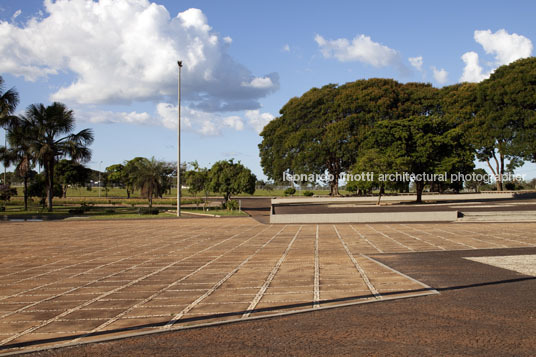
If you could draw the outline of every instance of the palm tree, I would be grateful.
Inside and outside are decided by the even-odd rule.
[[[0,125],[5,129],[10,120],[10,116],[14,113],[17,106],[19,102],[19,97],[18,93],[14,87],[4,92],[4,80],[0,75]],[[9,164],[7,160],[5,160],[9,157],[5,155],[6,148],[4,148],[3,156],[4,170],[4,184],[6,184],[6,174],[5,172],[6,168]]]
[[[92,129],[84,129],[77,133],[73,133],[75,122],[73,111],[68,109],[63,103],[54,102],[53,104],[46,107],[42,104],[33,104],[28,107],[25,114],[25,119],[29,128],[32,128],[33,136],[29,144],[31,152],[35,155],[35,159],[43,165],[46,179],[47,195],[47,206],[49,211],[52,211],[52,204],[54,181],[54,166],[59,159],[69,156],[73,160],[79,162],[86,162],[90,160],[91,156],[91,151],[88,147],[94,140]]]
[[[14,87],[4,92],[4,80],[0,75],[0,117],[1,121],[0,122],[3,126],[4,124],[3,120],[14,113],[15,109],[19,102],[19,97],[18,93]]]
[[[135,183],[136,187],[140,188],[142,195],[147,197],[149,202],[149,207],[152,207],[153,196],[157,195],[161,192],[163,185],[163,178],[165,170],[165,163],[157,160],[153,157],[151,160],[144,158],[140,159],[136,164],[136,170],[135,175],[136,179]]]
[[[30,176],[31,170],[34,164],[34,157],[31,151],[30,145],[31,141],[34,136],[32,130],[33,128],[28,126],[28,121],[23,117],[12,117],[11,116],[7,130],[7,139],[10,145],[10,148],[5,147],[0,147],[0,156],[7,165],[15,164],[16,166],[15,172],[24,179],[24,210],[28,210],[28,180]]]

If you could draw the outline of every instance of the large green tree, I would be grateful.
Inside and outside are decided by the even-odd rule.
[[[65,198],[67,195],[67,188],[70,186],[82,186],[89,182],[91,170],[87,168],[83,165],[75,161],[71,160],[67,160],[63,159],[58,162],[55,167],[55,174],[57,181],[62,187],[62,196]]]
[[[188,191],[193,194],[195,199],[196,194],[200,192],[204,194],[205,198],[204,203],[204,209],[206,209],[208,194],[210,190],[209,171],[207,168],[200,167],[197,161],[195,161],[189,164],[193,168],[185,172],[185,180],[188,187]]]
[[[105,171],[109,182],[113,185],[121,187],[125,187],[127,183],[127,177],[125,169],[125,166],[121,164],[116,164],[106,167]]]
[[[483,81],[477,86],[473,120],[467,126],[467,132],[476,151],[479,160],[487,163],[493,175],[497,177],[496,183],[498,191],[503,189],[503,175],[522,165],[525,159],[536,161],[536,58],[530,58],[522,59],[496,69],[489,79]]]
[[[417,202],[421,202],[423,189],[427,183],[432,183],[434,174],[443,176],[439,178],[446,180],[453,174],[471,171],[473,158],[471,148],[464,139],[464,132],[461,126],[461,119],[446,116],[442,105],[443,101],[441,92],[427,84],[415,83],[409,83],[399,87],[398,117],[377,121],[368,133],[367,138],[360,148],[360,158],[355,169],[365,168],[377,174],[389,174],[404,173],[413,174],[417,197]]]
[[[338,183],[341,173],[346,172],[355,161],[358,148],[376,121],[397,118],[401,115],[399,83],[389,79],[360,80],[340,86],[332,84],[319,88],[313,88],[299,98],[292,98],[280,111],[280,116],[269,123],[260,134],[264,138],[259,146],[262,167],[266,175],[277,182],[282,181],[284,173],[295,174],[320,174],[329,173],[333,179],[329,182],[331,195],[338,195]]]
[[[472,157],[465,148],[460,146],[461,133],[457,133],[456,129],[450,128],[440,116],[426,117],[414,117],[395,121],[378,123],[371,133],[371,146],[383,150],[383,155],[391,161],[397,172],[405,172],[416,175],[414,179],[417,194],[416,201],[421,203],[422,195],[425,184],[430,183],[434,180],[432,175],[448,175],[440,179],[447,180],[451,174],[457,174],[456,166],[464,166],[468,169],[472,168]],[[458,165],[453,165],[453,160],[458,161]],[[464,169],[461,173],[468,170]]]
[[[209,186],[211,191],[223,194],[224,198],[224,204],[226,204],[232,195],[243,193],[253,194],[255,191],[256,176],[248,169],[239,162],[235,163],[233,159],[216,162],[211,168],[209,172]]]
[[[23,127],[31,128],[35,136],[31,139],[30,149],[36,159],[43,165],[46,179],[47,195],[47,207],[49,211],[53,210],[54,169],[58,160],[62,158],[69,157],[73,160],[79,162],[86,162],[90,160],[91,156],[91,152],[89,146],[93,141],[93,134],[91,129],[84,129],[74,134],[75,120],[73,111],[68,109],[64,104],[56,102],[51,105],[35,104],[29,106],[21,120],[24,122]]]
[[[137,175],[138,167],[138,163],[147,159],[143,157],[136,157],[128,161],[125,161],[123,170],[122,170],[124,178],[124,182],[127,193],[127,198],[130,199],[131,195],[136,188]]]

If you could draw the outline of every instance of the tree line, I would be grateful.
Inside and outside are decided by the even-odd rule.
[[[265,175],[279,183],[286,174],[321,174],[328,172],[333,179],[329,181],[331,195],[339,195],[338,183],[342,173],[370,172],[384,174],[399,172],[440,174],[473,173],[475,159],[485,162],[493,175],[497,177],[496,184],[497,190],[503,190],[503,175],[512,172],[526,161],[536,162],[536,58],[530,57],[499,68],[488,79],[478,83],[461,83],[439,89],[424,83],[400,83],[392,79],[377,78],[360,80],[342,85],[331,84],[310,90],[301,96],[290,99],[280,110],[280,116],[269,123],[261,133],[262,141],[259,145],[261,164]],[[349,185],[363,191],[376,186],[382,193],[389,184],[391,189],[407,190],[408,182],[379,182],[359,181]],[[435,185],[460,190],[460,182],[432,182],[421,180],[414,182],[419,202],[425,185]]]
[[[0,146],[0,159],[5,167],[15,165],[14,175],[23,181],[24,210],[28,209],[28,197],[40,197],[42,203],[49,211],[53,211],[53,197],[66,197],[67,187],[87,185],[90,180],[96,181],[98,176],[99,186],[104,186],[106,195],[108,186],[118,186],[126,189],[128,199],[134,190],[139,189],[143,197],[147,198],[150,207],[154,197],[162,197],[164,193],[170,192],[176,181],[177,173],[176,163],[140,157],[107,167],[102,174],[83,165],[91,160],[90,146],[94,140],[92,129],[85,129],[74,133],[75,123],[74,112],[61,103],[55,102],[47,107],[43,104],[31,104],[22,115],[14,115],[20,96],[14,87],[5,91],[3,79],[0,75],[0,125],[6,132],[6,141],[8,145]],[[244,192],[252,194],[255,190],[256,177],[242,164],[231,159],[216,162],[210,169],[200,167],[197,163],[193,163],[192,170],[181,169],[190,191],[195,194],[201,192],[212,192],[221,193],[226,204],[232,195]],[[4,173],[3,184],[0,188],[0,196],[5,199],[16,194],[16,189],[9,186]],[[43,168],[43,172],[39,174],[35,171],[37,165]]]

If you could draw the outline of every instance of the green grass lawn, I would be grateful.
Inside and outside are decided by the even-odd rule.
[[[81,219],[122,219],[145,218],[155,218],[176,217],[176,206],[158,207],[159,214],[140,214],[140,207],[124,206],[102,206],[96,205],[58,204],[54,206],[53,212],[49,212],[45,209],[39,206],[31,205],[27,211],[23,211],[23,205],[11,203],[5,207],[5,211],[0,211],[0,216],[6,216],[14,218],[18,217],[25,218],[35,216],[42,216],[73,219],[77,217]],[[243,211],[230,211],[210,207],[205,213],[202,208],[197,209],[188,207],[181,210],[184,212],[191,212],[222,216],[248,216]],[[85,212],[79,211],[83,206],[87,209]]]
[[[126,189],[118,188],[109,188],[107,192],[104,188],[95,187],[90,190],[83,188],[68,188],[67,193],[67,199],[88,198],[97,199],[104,202],[108,199],[127,199],[127,194]],[[245,194],[240,194],[235,197],[265,196],[270,197],[280,197],[284,196],[284,189],[271,190],[259,189],[253,195]],[[177,193],[175,188],[173,188],[170,193],[165,193],[163,199],[167,200],[176,198]],[[182,197],[188,198],[192,198],[195,196],[186,189],[183,189],[181,193]],[[329,195],[329,190],[311,190],[316,195]],[[137,190],[131,193],[131,199],[141,199],[141,192]],[[17,187],[18,197],[23,197],[23,187]],[[221,195],[217,193],[210,193],[208,197],[221,197]],[[303,196],[305,189],[297,192],[294,196]],[[352,193],[341,189],[341,194],[345,195]],[[201,197],[198,193],[196,196]]]
[[[181,212],[188,212],[206,214],[210,215],[225,216],[248,216],[245,212],[236,210],[229,210],[213,208],[209,208],[205,211],[204,212],[202,208],[196,209],[198,208],[181,208]]]

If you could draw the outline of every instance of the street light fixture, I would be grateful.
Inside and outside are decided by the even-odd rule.
[[[181,75],[182,61],[177,61],[178,67],[178,131],[177,154],[177,217],[181,217],[180,199],[181,201],[181,190],[180,169],[181,158],[180,151],[180,142],[181,136],[180,132],[181,124]]]

